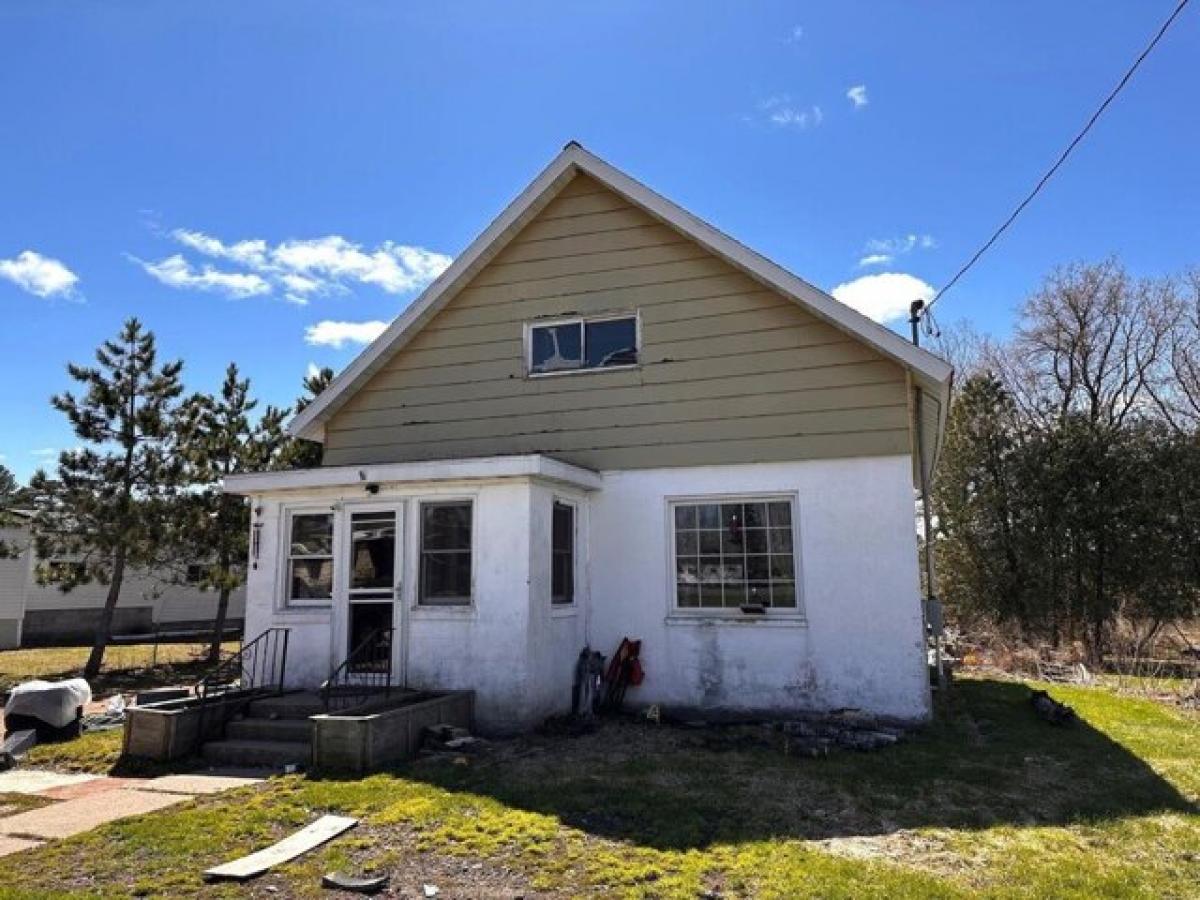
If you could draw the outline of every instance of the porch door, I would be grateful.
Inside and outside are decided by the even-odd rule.
[[[394,643],[393,639],[398,601],[400,595],[403,552],[402,530],[403,522],[402,508],[398,506],[348,509],[349,515],[346,601],[344,607],[344,646],[337,648],[339,659],[346,659],[357,652],[357,658],[351,669],[351,674],[365,675],[385,672],[391,664]]]

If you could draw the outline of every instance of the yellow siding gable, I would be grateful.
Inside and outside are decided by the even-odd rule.
[[[906,377],[900,366],[767,288],[587,176],[577,175],[486,267],[327,421],[324,464],[328,466],[537,452],[598,470],[910,453]],[[535,378],[525,377],[524,324],[546,318],[637,310],[641,318],[642,348],[639,368]]]

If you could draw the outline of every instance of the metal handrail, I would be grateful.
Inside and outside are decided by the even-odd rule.
[[[238,651],[217,662],[195,685],[194,692],[200,712],[196,743],[198,747],[207,737],[211,724],[211,717],[219,700],[243,700],[247,702],[255,696],[283,692],[290,630],[286,628],[268,628],[248,643],[243,644]],[[236,713],[241,704],[229,703],[223,710],[221,728]]]
[[[342,711],[357,706],[378,695],[389,696],[392,686],[392,650],[395,628],[373,629],[333,671],[320,689],[321,700],[326,711]]]

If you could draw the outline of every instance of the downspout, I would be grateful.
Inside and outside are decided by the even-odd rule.
[[[933,631],[935,655],[935,669],[939,688],[945,688],[945,678],[942,655],[941,636],[941,616],[936,606],[932,521],[929,481],[923,430],[923,392],[919,385],[913,385],[914,433],[923,524],[923,565],[925,576],[925,602],[922,608],[924,627],[928,634],[930,616],[936,619]],[[920,346],[919,333],[920,316],[925,303],[918,299],[910,305],[910,323],[912,331],[912,341],[915,346]]]

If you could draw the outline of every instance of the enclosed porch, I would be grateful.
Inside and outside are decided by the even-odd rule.
[[[247,590],[246,637],[286,627],[290,646],[283,688],[312,689],[331,684],[352,692],[359,686],[383,684],[416,691],[474,691],[476,724],[486,732],[520,731],[569,706],[573,659],[586,641],[587,577],[576,577],[586,563],[588,495],[601,487],[599,474],[536,454],[482,459],[329,468],[232,476],[225,490],[250,497],[252,529]]]

